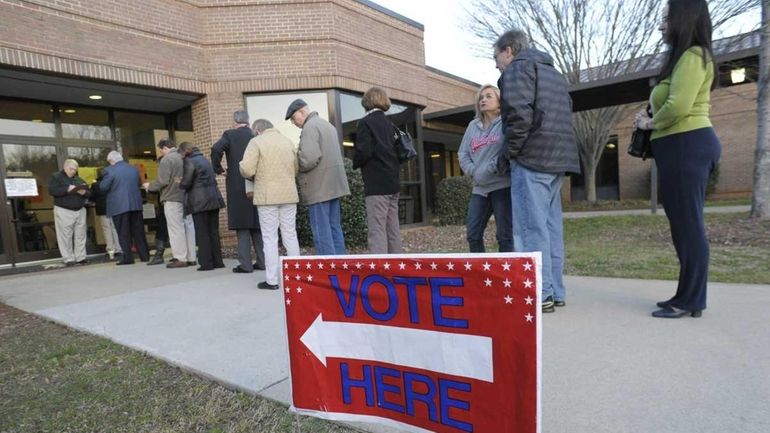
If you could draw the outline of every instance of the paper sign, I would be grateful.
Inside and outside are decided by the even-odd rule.
[[[38,196],[38,192],[36,178],[5,178],[6,197],[34,197]]]

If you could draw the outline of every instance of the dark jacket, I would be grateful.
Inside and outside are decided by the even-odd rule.
[[[368,114],[358,122],[354,146],[353,168],[360,168],[364,184],[364,192],[366,196],[379,195],[388,195],[398,193],[400,189],[399,175],[400,165],[394,146],[393,126],[383,111],[377,110]]]
[[[104,173],[104,177],[99,186],[99,191],[107,195],[106,202],[106,215],[111,217],[128,212],[137,211],[142,211],[141,181],[141,177],[138,169],[123,160],[105,168]]]
[[[180,183],[180,188],[186,191],[185,198],[185,214],[191,214],[218,209],[224,207],[224,202],[216,183],[214,170],[211,164],[202,154],[199,150],[196,150],[184,159],[184,172],[182,180]]]
[[[100,186],[103,179],[103,175],[98,177],[97,177],[96,181],[91,185],[91,195],[90,199],[94,202],[95,206],[95,212],[97,216],[106,215],[106,203],[107,197],[105,193],[100,190]]]
[[[86,199],[91,195],[90,190],[86,189],[85,195],[78,194],[76,190],[68,191],[69,185],[88,187],[83,179],[76,175],[71,178],[62,170],[52,175],[48,185],[49,194],[54,197],[54,205],[67,209],[75,211],[82,209],[86,203]]]
[[[572,102],[568,92],[568,84],[564,78],[553,66],[553,60],[549,55],[534,49],[527,49],[518,54],[504,71],[498,82],[501,93],[501,114],[505,144],[504,155],[508,160],[513,159],[519,164],[535,171],[551,173],[580,173],[578,146],[574,134],[572,120]]]
[[[247,127],[239,127],[225,131],[222,136],[213,146],[211,152],[211,163],[215,172],[220,175],[224,170],[221,163],[223,156],[226,156],[227,165],[226,188],[228,219],[228,226],[229,230],[259,229],[259,222],[257,210],[250,199],[246,195],[244,178],[240,175],[239,164],[243,157],[245,150],[253,136],[251,129]]]

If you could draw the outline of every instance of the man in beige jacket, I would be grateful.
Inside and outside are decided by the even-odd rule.
[[[247,179],[253,179],[253,203],[257,208],[263,243],[266,272],[266,281],[258,283],[258,288],[274,290],[278,289],[279,267],[278,230],[280,226],[281,237],[288,256],[296,256],[300,254],[295,224],[298,195],[295,180],[298,169],[297,151],[293,143],[273,127],[272,123],[264,119],[259,119],[254,122],[252,127],[255,137],[249,142],[239,166],[241,175]]]

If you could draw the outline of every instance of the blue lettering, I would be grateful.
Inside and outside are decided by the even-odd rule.
[[[436,391],[436,385],[429,377],[418,373],[404,372],[404,388],[406,413],[411,416],[415,415],[414,401],[420,401],[425,404],[428,410],[428,414],[430,421],[438,422],[437,411],[434,400]],[[427,387],[427,392],[423,394],[415,391],[414,385],[417,381],[423,384]]]
[[[361,287],[361,297],[364,308],[368,315],[374,319],[381,321],[387,321],[392,319],[397,312],[398,306],[398,298],[395,287],[393,285],[388,279],[378,275],[369,275],[363,280]],[[384,312],[381,313],[376,311],[372,305],[369,295],[369,290],[371,285],[376,283],[382,284],[386,289],[388,301],[388,309]]]
[[[423,277],[394,277],[392,281],[396,284],[405,284],[407,288],[408,301],[410,318],[410,323],[419,323],[419,314],[416,293],[417,286],[422,285],[427,285],[427,280]]]
[[[374,395],[372,381],[371,365],[363,365],[363,379],[359,380],[349,378],[349,367],[347,363],[341,363],[340,365],[342,386],[343,400],[344,404],[351,404],[352,400],[351,395],[351,387],[363,388],[365,392],[367,406],[374,406]]]
[[[388,392],[393,393],[400,396],[401,392],[401,388],[392,384],[388,384],[383,381],[383,377],[390,377],[400,379],[401,375],[399,371],[390,368],[375,366],[374,371],[375,380],[377,391],[377,397],[378,405],[384,409],[391,410],[400,413],[404,413],[404,407],[394,403],[388,402],[385,397],[385,393]]]
[[[351,276],[351,282],[349,291],[350,295],[346,302],[344,291],[340,286],[338,279],[336,275],[330,275],[329,277],[331,285],[334,289],[344,313],[346,317],[352,317],[354,313],[358,289],[358,284],[359,276],[355,275]]]
[[[464,302],[462,297],[457,297],[443,296],[441,293],[441,286],[460,287],[464,285],[462,278],[430,278],[430,282],[432,297],[432,306],[434,322],[435,326],[442,326],[468,329],[468,321],[464,319],[460,319],[444,318],[442,310],[442,306],[463,306]]]
[[[456,390],[466,392],[470,392],[471,388],[471,384],[445,379],[439,379],[439,387],[441,414],[441,423],[466,432],[473,432],[473,426],[465,422],[450,418],[449,413],[449,408],[455,408],[467,411],[470,409],[470,404],[466,401],[454,399],[448,396],[450,390]]]

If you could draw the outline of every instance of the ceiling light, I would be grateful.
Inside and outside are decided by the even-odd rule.
[[[94,94],[96,95],[91,95],[90,94],[89,99],[94,100],[101,100],[102,98],[102,96],[100,95],[98,95]]]
[[[605,146],[609,149],[615,149],[616,147],[617,146],[613,143],[609,143]]]
[[[143,151],[144,154],[151,154],[152,152],[148,150]]]
[[[33,119],[30,121],[37,123],[41,123],[44,121],[41,119]]]
[[[354,147],[354,143],[349,141],[343,141],[343,146],[348,147]]]
[[[440,158],[441,156],[441,154],[435,153],[430,155],[431,158]]]
[[[730,77],[731,75],[731,80],[732,84],[736,84],[743,83],[746,79],[746,69],[744,68],[737,68],[732,70],[731,69]]]
[[[76,113],[76,110],[74,109],[67,109],[63,110],[65,112],[63,113],[71,114]]]

